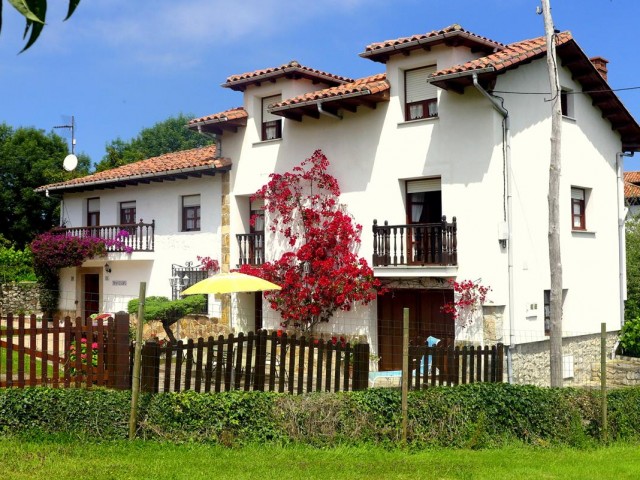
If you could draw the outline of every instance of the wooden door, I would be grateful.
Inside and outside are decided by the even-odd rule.
[[[409,333],[410,343],[414,345],[423,344],[428,336],[433,336],[440,339],[445,344],[451,344],[455,336],[454,322],[450,316],[441,312],[440,307],[445,303],[453,300],[453,291],[442,289],[393,289],[378,298],[378,354],[381,358],[379,365],[379,370],[400,370],[402,365],[403,308],[409,308]]]
[[[86,321],[90,315],[99,313],[100,300],[100,290],[99,288],[100,274],[84,274],[84,282],[83,289],[84,305],[82,318]]]

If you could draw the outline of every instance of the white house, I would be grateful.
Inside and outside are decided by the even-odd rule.
[[[270,172],[285,173],[320,148],[331,162],[330,171],[340,182],[343,203],[364,228],[359,254],[368,260],[389,291],[368,307],[357,307],[321,328],[327,333],[365,335],[380,358],[381,370],[400,367],[402,308],[410,307],[411,338],[417,342],[432,334],[447,343],[509,344],[509,380],[545,383],[548,369],[548,304],[549,280],[547,205],[551,112],[544,37],[505,45],[454,25],[438,31],[370,44],[359,56],[381,64],[380,74],[354,80],[293,63],[231,76],[222,86],[242,93],[242,106],[192,120],[188,127],[215,137],[225,175],[135,186],[113,181],[114,189],[101,192],[100,206],[115,211],[137,191],[161,210],[143,217],[156,220],[156,253],[138,253],[155,259],[143,271],[133,266],[136,253],[122,263],[123,274],[113,278],[147,278],[152,291],[168,289],[169,264],[183,262],[220,245],[219,256],[225,268],[272,259],[275,251],[262,225],[250,227],[249,217],[263,206],[250,204],[250,196],[268,180]],[[622,156],[640,147],[640,128],[606,82],[606,59],[589,59],[567,31],[556,36],[563,109],[561,203],[566,221],[561,224],[566,378],[582,382],[598,352],[600,323],[606,322],[612,345],[622,322],[625,293]],[[465,329],[439,308],[455,297],[447,280],[469,279],[492,288],[474,323]],[[197,247],[190,242],[197,236],[179,232],[180,197],[201,194],[203,222],[206,196],[210,201],[212,229]],[[257,296],[241,294],[234,305],[236,329],[277,328],[280,319]],[[73,212],[73,225],[86,226],[86,205],[97,192],[72,186],[82,179],[44,188],[65,192],[66,211]],[[73,282],[79,296],[83,285],[69,276],[64,282]],[[160,218],[166,236],[160,249]],[[228,181],[228,194],[223,191],[219,180]],[[229,212],[220,220],[214,215]]]
[[[108,256],[85,261],[81,267],[62,269],[60,276],[60,309],[63,314],[85,318],[92,313],[126,311],[128,301],[138,297],[140,282],[147,282],[146,296],[163,296],[177,298],[184,286],[203,278],[207,273],[200,270],[197,257],[215,257],[220,250],[222,177],[231,167],[230,161],[217,157],[215,145],[191,150],[167,154],[61,183],[45,186],[37,189],[50,195],[63,194],[61,209],[61,225],[68,234],[83,236],[90,235],[112,240],[124,231],[121,242],[109,248]]]

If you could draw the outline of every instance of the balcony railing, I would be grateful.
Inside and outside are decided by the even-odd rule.
[[[263,231],[258,233],[238,234],[236,236],[239,248],[239,265],[247,264],[252,265],[260,265],[264,263],[264,235]]]
[[[56,233],[63,233],[70,236],[83,237],[96,237],[110,241],[106,251],[111,252],[142,251],[154,251],[154,241],[155,219],[150,223],[143,223],[142,220],[136,224],[120,225],[111,225],[84,227],[64,228],[58,228],[53,231]]]
[[[438,266],[457,265],[457,225],[455,216],[451,223],[447,223],[445,215],[440,223],[429,223],[398,225],[389,225],[386,220],[382,226],[377,225],[377,219],[373,223],[374,250],[373,257],[373,266]]]

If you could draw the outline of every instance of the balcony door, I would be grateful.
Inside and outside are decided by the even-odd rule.
[[[441,340],[441,345],[451,345],[455,338],[454,320],[450,316],[441,312],[441,308],[445,303],[453,300],[453,291],[448,289],[393,289],[378,298],[378,354],[380,358],[379,369],[383,371],[394,370],[401,370],[402,364],[403,312],[405,307],[409,309],[409,332],[410,344],[419,345],[426,342],[427,337],[433,336]]]
[[[442,197],[441,192],[441,181],[439,177],[406,181],[407,201],[407,224],[410,225],[407,236],[407,249],[409,264],[418,265],[433,263],[433,257],[441,248]]]

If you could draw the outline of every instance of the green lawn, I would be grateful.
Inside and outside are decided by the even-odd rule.
[[[0,372],[6,373],[7,349],[0,347]],[[12,368],[14,375],[14,379],[18,368],[18,354],[16,350],[12,350]],[[25,371],[25,376],[30,376],[30,355],[24,355]],[[42,363],[40,359],[36,358],[35,366],[36,368],[36,376],[40,378],[42,369]],[[51,378],[53,374],[53,367],[48,364],[47,371],[48,378]],[[60,367],[60,375],[62,375],[62,367]]]
[[[342,448],[321,450],[307,447],[252,447],[233,449],[195,444],[178,445],[139,441],[92,444],[77,441],[65,442],[35,442],[4,439],[0,443],[0,462],[3,479],[131,479],[280,479],[491,479],[506,478],[510,480],[527,479],[614,479],[619,480],[640,478],[640,455],[638,445],[617,445],[605,448],[580,450],[564,448],[532,448],[518,447],[480,451],[458,450],[435,450],[406,453],[400,450],[388,451],[377,448]]]

